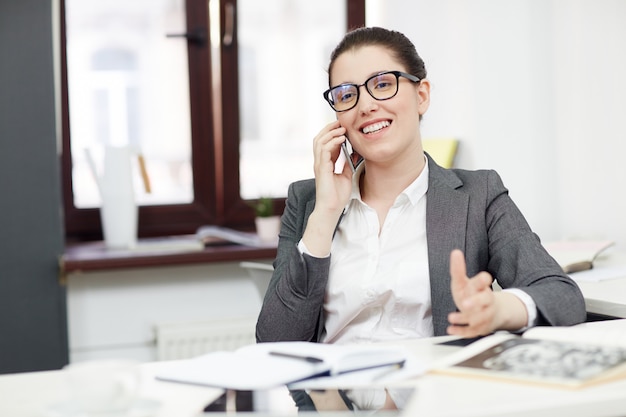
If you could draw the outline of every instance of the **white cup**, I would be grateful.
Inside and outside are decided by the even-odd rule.
[[[67,377],[73,408],[80,413],[121,413],[130,409],[138,394],[140,382],[140,373],[137,361],[112,359],[110,360],[98,360],[76,363],[66,366]]]
[[[108,146],[105,151],[103,176],[100,181],[100,189],[102,202],[101,211],[101,220],[103,228],[104,239],[107,247],[117,249],[128,249],[134,247],[137,241],[138,209],[135,200],[131,162],[132,153],[130,147],[116,147]]]

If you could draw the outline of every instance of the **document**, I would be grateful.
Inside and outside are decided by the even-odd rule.
[[[401,368],[409,355],[403,348],[393,346],[357,345],[341,345],[304,342],[275,342],[245,346],[235,351],[226,351],[214,352],[195,358],[174,363],[157,374],[157,379],[169,381],[202,385],[239,390],[255,390],[272,388],[316,377],[332,377],[358,371],[389,367],[390,371]]]
[[[606,322],[585,323],[579,326],[567,327],[537,327],[529,330],[521,336],[507,333],[498,333],[484,338],[464,348],[457,354],[452,356],[448,364],[431,372],[470,377],[495,378],[507,381],[550,385],[563,388],[579,388],[612,380],[626,378],[626,320],[611,320]]]
[[[559,264],[566,274],[570,274],[591,269],[593,268],[593,263],[599,254],[615,244],[609,240],[563,240],[563,241],[544,242],[544,246],[548,252]]]

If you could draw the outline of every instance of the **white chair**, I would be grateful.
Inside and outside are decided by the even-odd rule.
[[[259,262],[244,261],[240,263],[240,266],[245,269],[248,273],[257,290],[261,300],[263,300],[266,291],[273,272],[273,267],[271,264]]]

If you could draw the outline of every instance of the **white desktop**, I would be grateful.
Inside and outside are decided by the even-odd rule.
[[[551,417],[556,415],[609,417],[626,414],[626,378],[581,389],[575,390],[487,379],[443,375],[427,373],[415,378],[395,383],[397,387],[411,387],[416,390],[403,411],[398,414],[404,416],[516,416]],[[13,417],[32,416],[65,417],[82,415],[72,413],[72,399],[67,370],[6,375],[0,376],[0,415]],[[130,413],[110,414],[119,417],[143,416],[166,417],[189,417],[202,415],[205,407],[220,397],[224,391],[220,389],[187,384],[159,381],[154,377],[163,367],[172,366],[174,362],[153,362],[140,365],[141,381],[139,394]],[[439,364],[462,347],[439,344],[453,337],[440,337],[402,342],[414,358],[430,366]],[[619,330],[626,329],[626,320],[611,320],[611,325]],[[606,325],[608,322],[585,323],[585,325]],[[220,413],[206,413],[215,416]]]

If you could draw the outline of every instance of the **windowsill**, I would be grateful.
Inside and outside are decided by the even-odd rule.
[[[134,268],[197,264],[219,262],[229,262],[259,259],[275,259],[277,249],[275,245],[264,247],[256,247],[227,243],[223,243],[208,245],[203,248],[185,249],[176,246],[154,250],[145,248],[140,250],[114,249],[107,248],[103,241],[74,244],[67,246],[63,255],[60,260],[61,280],[69,273]],[[179,242],[187,237],[178,237]],[[187,238],[192,242],[192,236]],[[140,239],[139,246],[144,241]]]

